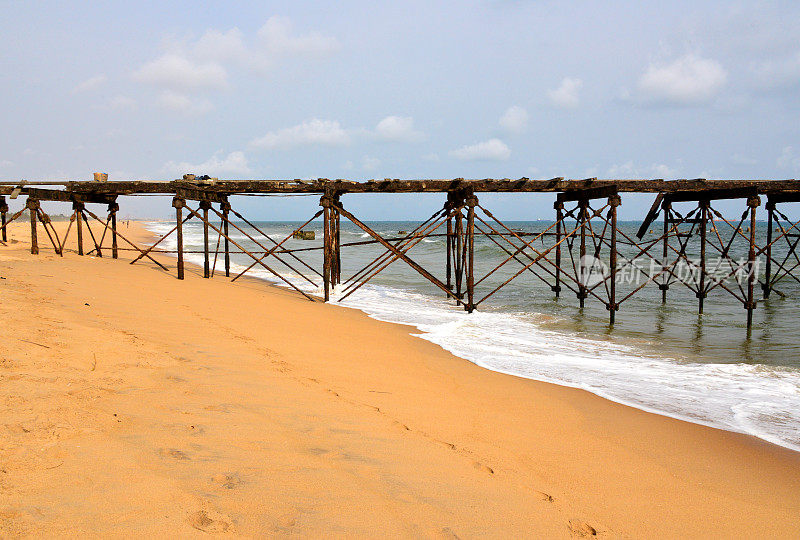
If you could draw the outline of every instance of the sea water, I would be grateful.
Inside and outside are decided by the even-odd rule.
[[[794,278],[782,279],[768,301],[759,300],[751,332],[746,330],[746,313],[740,301],[720,286],[710,292],[703,315],[698,315],[698,301],[694,293],[677,282],[668,289],[666,305],[661,303],[661,291],[652,282],[621,304],[614,327],[609,326],[606,306],[590,296],[581,311],[575,294],[564,286],[558,300],[551,289],[552,275],[533,267],[548,283],[526,270],[469,314],[403,261],[396,261],[340,304],[359,309],[379,320],[414,325],[421,337],[487,369],[586,390],[612,400],[646,410],[710,426],[748,434],[800,451],[800,347],[797,326],[800,316],[800,287]],[[408,254],[443,281],[446,253],[444,237],[423,239]],[[485,236],[475,238],[475,272],[478,279],[508,257],[506,252]],[[382,252],[380,245],[342,247],[342,277],[343,281]],[[280,256],[314,280],[313,286],[271,257],[263,261],[304,291],[321,295],[321,278],[284,255]],[[477,301],[524,266],[513,259],[476,288]],[[411,222],[368,222],[369,226],[385,237],[397,237],[419,225]],[[254,224],[279,243],[300,223],[286,222],[258,222]],[[637,249],[624,243],[639,229],[639,222],[620,222],[620,264]],[[202,224],[190,221],[184,228],[185,250],[202,250]],[[300,249],[322,245],[322,226],[318,220],[305,228],[316,232],[316,241],[288,240],[283,247]],[[341,243],[369,240],[368,234],[342,219]],[[512,229],[535,234],[547,230],[553,222],[510,222]],[[232,226],[230,237],[248,250],[264,250]],[[299,258],[321,271],[321,250],[296,253]],[[254,262],[245,254],[232,255],[233,276]],[[282,284],[281,280],[257,264],[246,274]],[[746,243],[733,242],[730,254],[735,261],[747,256]],[[172,223],[150,222],[146,227],[158,235],[170,230]],[[642,281],[619,284],[618,301]],[[269,249],[273,245],[244,224],[236,223]],[[691,260],[699,255],[699,244],[693,239],[685,250]],[[726,281],[726,286],[739,295],[746,282]],[[786,241],[774,245],[775,258],[784,259]],[[766,224],[757,224],[758,245],[764,245]],[[552,244],[552,238],[532,243],[540,252]],[[158,247],[174,250],[176,246],[173,234]],[[733,233],[720,226],[720,239],[723,246]],[[202,265],[203,255],[187,254],[188,261]],[[221,255],[216,264],[217,276],[224,275]],[[563,266],[572,266],[564,244]],[[765,267],[763,254],[757,272],[762,279]],[[211,229],[211,250],[216,248],[217,234]],[[341,285],[331,296],[337,303],[342,295]],[[713,264],[715,249],[707,247]],[[756,284],[756,298],[761,299],[761,291]],[[660,255],[660,243],[652,252]]]

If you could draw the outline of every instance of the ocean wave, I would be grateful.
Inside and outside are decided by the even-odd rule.
[[[420,329],[418,336],[484,368],[521,377],[583,389],[608,399],[644,410],[713,427],[749,434],[779,445],[800,451],[800,373],[795,369],[739,363],[700,363],[653,355],[638,347],[606,338],[596,338],[543,328],[540,322],[543,314],[477,311],[470,314],[442,298],[404,289],[368,283],[341,304],[359,309],[378,320],[410,325]],[[322,291],[295,277],[285,275],[300,289],[321,296]],[[252,275],[273,283],[286,285],[263,269],[251,269]],[[170,230],[169,224],[153,224],[149,229],[162,234]],[[203,256],[188,254],[187,261],[202,264]],[[187,236],[188,241],[198,242],[202,238],[196,230]],[[335,302],[341,295],[335,289],[331,298]],[[232,264],[237,273],[246,267]]]

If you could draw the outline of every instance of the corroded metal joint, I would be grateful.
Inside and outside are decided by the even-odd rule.
[[[174,197],[172,202],[172,206],[177,209],[184,208],[185,206],[185,199],[178,197]]]
[[[203,210],[208,210],[212,208],[212,205],[210,201],[206,200],[201,200],[199,203],[199,208]]]
[[[227,201],[223,201],[225,202],[220,203],[220,209],[224,212],[229,212],[231,209],[232,208],[230,203]]]
[[[755,195],[755,196],[748,197],[747,202],[747,206],[750,208],[756,208],[760,206],[761,202],[761,200],[759,196]]]
[[[612,207],[616,207],[621,205],[621,197],[617,194],[609,196],[608,201],[608,205]]]
[[[111,213],[115,213],[119,211],[119,204],[115,202],[113,202],[108,204],[108,212]]]
[[[40,208],[40,203],[38,200],[34,199],[28,198],[26,202],[26,207],[30,210],[36,210]]]
[[[85,205],[83,202],[79,201],[73,201],[73,210],[82,211],[85,209]]]
[[[564,204],[562,201],[558,201],[558,200],[554,202],[553,207],[556,210],[563,210],[564,208]]]

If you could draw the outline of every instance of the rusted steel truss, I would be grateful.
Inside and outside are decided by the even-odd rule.
[[[784,297],[778,286],[790,280],[800,283],[800,221],[792,222],[785,213],[784,205],[800,201],[800,181],[632,181],[562,180],[405,181],[391,180],[361,184],[341,181],[283,182],[244,181],[202,185],[185,178],[183,182],[102,184],[72,183],[63,191],[27,186],[0,186],[0,242],[7,242],[6,226],[29,211],[31,231],[31,253],[39,253],[37,224],[42,226],[55,252],[62,256],[71,230],[76,229],[78,255],[104,256],[106,237],[110,237],[112,258],[117,258],[120,250],[137,252],[131,264],[146,258],[168,272],[168,267],[153,257],[157,253],[175,253],[177,260],[177,278],[184,279],[186,253],[203,253],[203,277],[214,277],[219,262],[233,282],[254,269],[264,270],[308,299],[345,300],[399,260],[470,313],[522,275],[543,282],[557,299],[565,289],[574,293],[582,309],[588,301],[603,304],[613,325],[619,307],[649,285],[659,288],[664,303],[672,286],[682,286],[696,295],[700,314],[710,293],[717,290],[734,297],[745,309],[749,328],[757,302],[753,294],[757,282],[766,298],[773,292]],[[444,205],[411,231],[385,238],[347,209],[342,200],[347,193],[430,192],[447,193]],[[231,206],[228,196],[252,190],[259,193],[321,193],[320,210],[284,238],[275,239]],[[176,224],[149,247],[139,247],[117,230],[118,195],[172,193]],[[556,192],[555,221],[535,232],[516,230],[479,202],[479,191]],[[636,235],[618,226],[617,211],[622,202],[620,193],[633,191],[656,193],[656,198]],[[425,238],[445,237],[444,268],[425,268],[411,253]],[[341,249],[366,245],[380,246],[383,250],[365,265],[343,277]],[[39,201],[71,202],[73,211],[64,239],[60,239]],[[320,217],[322,221],[322,246],[289,248],[286,242]],[[476,242],[498,248],[504,255],[492,268],[476,268]],[[203,227],[203,250],[184,249],[184,225],[194,219]],[[365,233],[369,240],[341,243],[341,218]],[[765,195],[767,216],[766,242],[758,246],[756,213]],[[721,200],[746,201],[742,214],[731,219],[723,215],[716,203]],[[26,207],[9,217],[5,194],[14,198],[20,194],[27,195]],[[322,251],[322,269],[299,256],[299,252]],[[232,254],[246,255],[251,262],[232,273]],[[107,204],[108,215],[102,218],[87,208],[86,204]],[[175,251],[158,248],[173,233],[177,244]],[[763,272],[758,272],[756,261],[763,256],[766,262]],[[92,245],[84,252],[85,232]],[[635,277],[623,282],[619,276]],[[243,245],[240,234],[250,243]]]

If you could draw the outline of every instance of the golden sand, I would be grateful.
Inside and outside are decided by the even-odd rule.
[[[249,536],[426,537],[733,537],[800,537],[800,454],[753,438],[679,421],[616,404],[585,392],[488,371],[411,335],[409,327],[378,322],[357,311],[306,299],[256,280],[205,279],[191,266],[183,282],[148,261],[137,263],[67,253],[56,257],[42,234],[40,256],[28,253],[29,226],[22,222],[10,226],[12,243],[0,247],[0,404],[0,536],[202,536],[208,533]],[[148,235],[135,225],[121,231],[144,241]],[[74,249],[74,230],[67,249]]]

